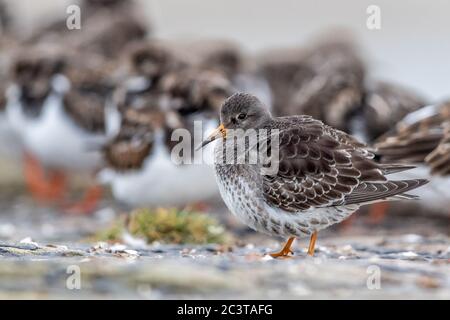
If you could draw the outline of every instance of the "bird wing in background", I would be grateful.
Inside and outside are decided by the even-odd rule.
[[[423,163],[429,154],[434,151],[443,140],[447,129],[445,124],[449,121],[450,107],[449,102],[438,105],[427,106],[407,115],[397,126],[395,132],[384,136],[375,145],[378,154],[382,157],[383,161],[398,161]]]
[[[449,121],[444,124],[444,135],[438,146],[425,158],[426,163],[430,166],[432,174],[443,175],[450,175],[450,118]]]

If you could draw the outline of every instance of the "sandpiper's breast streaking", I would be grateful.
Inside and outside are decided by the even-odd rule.
[[[221,194],[229,210],[251,228],[266,234],[289,238],[281,252],[270,254],[274,257],[287,256],[292,252],[290,248],[295,238],[311,236],[308,254],[313,255],[317,232],[345,219],[358,209],[361,205],[389,200],[416,198],[406,193],[428,182],[423,179],[417,179],[393,181],[386,178],[388,174],[409,169],[412,166],[392,164],[378,164],[373,159],[373,155],[366,147],[351,136],[324,124],[308,116],[273,117],[255,96],[238,92],[226,100],[222,106],[220,115],[221,125],[201,146],[223,137],[223,143],[217,143],[215,147],[215,172]],[[259,136],[258,145],[267,145],[272,151],[271,140],[278,140],[277,152],[268,152],[271,163],[277,161],[278,170],[271,172],[263,170],[267,165],[259,161],[255,164],[243,162],[228,163],[228,159],[236,159],[236,157],[226,157],[227,161],[223,161],[223,151],[229,152],[228,145],[224,150],[223,145],[234,143],[233,153],[240,147],[239,142],[244,140],[244,152],[251,152],[253,145],[246,139],[240,140],[239,135],[248,131],[253,128]],[[267,132],[266,141],[261,141],[259,133],[261,129]],[[228,139],[230,132],[238,139]]]

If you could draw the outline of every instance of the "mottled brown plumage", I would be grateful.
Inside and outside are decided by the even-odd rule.
[[[149,107],[148,108],[137,110],[131,108],[126,110],[123,116],[120,132],[113,140],[104,147],[104,155],[108,165],[118,171],[131,170],[135,170],[141,168],[145,160],[150,154],[154,145],[155,135],[155,130],[160,129],[164,124],[164,114],[155,107]]]
[[[400,180],[389,180],[385,175],[413,168],[409,166],[394,164],[380,164],[373,160],[374,156],[363,143],[357,141],[349,135],[324,124],[320,121],[307,116],[272,117],[257,98],[247,94],[240,93],[229,97],[221,108],[221,131],[204,142],[202,146],[216,139],[223,138],[223,143],[217,143],[215,151],[215,169],[220,190],[223,198],[229,209],[253,229],[276,236],[291,237],[301,237],[307,235],[315,235],[317,231],[344,220],[362,205],[382,201],[398,199],[412,199],[416,197],[405,193],[426,184],[427,180],[420,179]],[[253,163],[224,162],[223,151],[235,151],[239,144],[239,133],[232,129],[250,130],[255,129],[259,135],[258,146],[265,145],[270,146],[269,158],[270,166],[263,162]],[[269,141],[262,140],[260,133],[262,129],[269,131]],[[255,146],[246,142],[244,153],[253,151]],[[238,144],[229,136],[238,133]],[[270,144],[278,138],[279,143],[275,145]],[[267,169],[275,167],[279,168],[273,172]],[[274,151],[277,146],[280,153]]]
[[[263,187],[267,200],[284,210],[293,212],[319,206],[333,206],[364,203],[388,198],[418,186],[421,182],[396,182],[388,181],[385,175],[389,170],[372,160],[373,154],[366,150],[364,145],[343,132],[335,130],[319,121],[307,116],[300,116],[296,117],[279,118],[271,125],[271,129],[280,128],[280,154],[279,171],[276,176],[264,176]]]

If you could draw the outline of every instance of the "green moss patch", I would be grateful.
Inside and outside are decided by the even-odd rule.
[[[120,241],[124,232],[127,231],[132,235],[144,239],[149,243],[157,241],[162,243],[181,244],[187,243],[192,244],[196,244],[217,243],[221,244],[226,243],[230,240],[230,236],[218,222],[217,220],[204,213],[173,209],[160,208],[158,209],[138,209],[130,213],[129,216],[120,218],[112,224],[110,228],[98,232],[95,238],[98,241]]]

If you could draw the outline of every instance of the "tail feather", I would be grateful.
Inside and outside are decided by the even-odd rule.
[[[381,169],[384,175],[388,175],[397,173],[409,170],[416,168],[416,166],[415,165],[397,164],[382,164]]]
[[[344,204],[364,204],[388,200],[402,200],[417,199],[416,196],[405,194],[407,192],[427,184],[429,181],[425,179],[415,179],[411,180],[403,180],[393,181],[393,180],[382,183],[363,183],[344,199]]]

